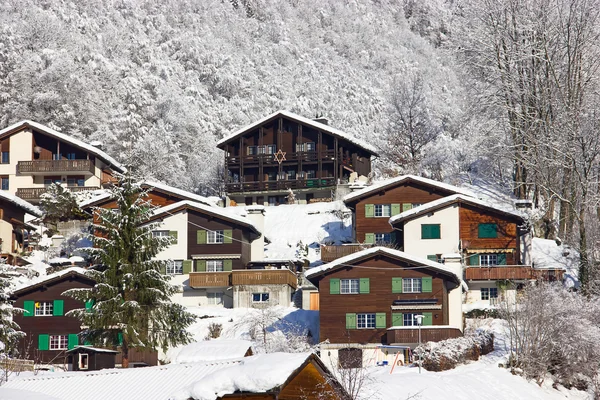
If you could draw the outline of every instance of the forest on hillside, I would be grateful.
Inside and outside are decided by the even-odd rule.
[[[374,143],[383,155],[376,161],[376,173],[379,178],[408,172],[443,180],[458,174],[482,175],[523,199],[532,199],[538,212],[532,223],[538,236],[561,239],[581,250],[582,282],[595,281],[600,223],[599,187],[600,123],[600,0],[180,0],[92,0],[81,2],[50,0],[4,0],[0,6],[0,127],[28,118],[87,141],[100,140],[108,152],[147,177],[204,194],[220,194],[223,156],[214,144],[230,132],[276,110],[285,109],[309,117],[325,115],[332,125]]]

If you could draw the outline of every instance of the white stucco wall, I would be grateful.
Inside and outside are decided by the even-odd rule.
[[[9,193],[16,194],[17,188],[33,187],[33,180],[31,175],[17,175],[17,165],[19,161],[32,161],[32,143],[33,137],[31,132],[28,128],[15,134],[10,137],[10,145],[9,149],[10,155],[10,164],[0,164],[0,175],[8,175],[9,179]]]
[[[494,305],[499,301],[507,301],[510,303],[514,303],[516,300],[516,288],[502,289],[498,288],[498,300],[482,300],[481,295],[481,288],[497,288],[496,281],[486,281],[484,282],[469,282],[468,284],[469,290],[466,297],[465,303],[470,304],[479,303],[483,305]]]
[[[237,308],[241,307],[246,308],[259,308],[279,305],[287,307],[291,305],[292,301],[291,299],[294,289],[288,285],[239,285],[233,287],[233,307]],[[269,293],[269,302],[254,303],[252,300],[252,293]]]
[[[13,226],[8,222],[0,219],[0,238],[2,242],[0,249],[0,253],[12,253],[12,234]]]
[[[334,370],[338,369],[339,351],[340,349],[349,348],[355,348],[362,349],[362,359],[364,367],[373,366],[380,364],[384,361],[388,362],[387,368],[391,368],[393,363],[396,361],[397,365],[403,365],[409,361],[405,349],[385,348],[377,348],[377,344],[367,344],[363,345],[359,344],[322,344],[321,349],[320,358],[328,368]]]
[[[409,254],[425,258],[429,255],[435,254],[456,253],[459,251],[458,247],[460,238],[459,229],[459,207],[455,204],[446,208],[430,213],[421,216],[405,223],[403,235],[404,237],[404,251]],[[440,224],[440,239],[421,239],[421,224]]]

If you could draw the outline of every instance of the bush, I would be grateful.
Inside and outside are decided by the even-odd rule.
[[[465,313],[465,317],[468,318],[492,318],[496,319],[499,318],[499,313],[497,309],[493,308],[488,308],[490,309],[474,309],[470,311]]]
[[[422,358],[422,366],[429,371],[443,371],[455,368],[457,365],[472,361],[478,360],[480,356],[492,352],[494,348],[494,337],[492,333],[481,331],[477,331],[474,335],[461,337],[462,338],[449,339],[438,342],[429,342],[419,346],[414,350],[413,354],[418,358],[419,354]]]
[[[213,322],[208,325],[208,328],[209,332],[206,339],[214,339],[219,338],[222,332],[223,328],[222,324]]]

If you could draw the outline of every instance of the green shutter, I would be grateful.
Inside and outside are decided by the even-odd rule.
[[[169,231],[169,235],[172,239],[173,237],[172,244],[177,244],[178,236],[178,232],[176,231]]]
[[[373,218],[374,216],[374,204],[365,204],[365,217],[368,218]]]
[[[376,313],[376,328],[385,328],[387,327],[386,320],[386,313]]]
[[[85,302],[85,306],[86,312],[91,313],[93,311],[94,299],[89,299]]]
[[[393,216],[401,213],[401,205],[399,204],[391,204],[391,215]]]
[[[437,262],[438,258],[437,259],[437,255],[433,254],[435,255],[427,255],[427,259],[431,261]]]
[[[223,231],[224,239],[224,243],[227,244],[231,244],[232,242],[233,231],[231,230],[225,230]]]
[[[412,209],[412,204],[410,203],[403,203],[402,206],[402,212],[408,211],[408,210]]]
[[[478,224],[478,237],[481,238],[497,238],[497,224],[491,223],[486,223],[482,224]]]
[[[39,335],[38,336],[38,350],[49,350],[49,334],[41,334]]]
[[[346,329],[356,329],[356,314],[352,313],[346,313]]]
[[[476,266],[480,265],[479,255],[472,255],[468,257],[470,267],[471,266]]]
[[[365,243],[368,244],[375,244],[375,234],[373,233],[365,233]]]
[[[422,326],[429,326],[433,325],[432,317],[432,313],[430,312],[424,312],[423,315]]]
[[[123,334],[122,332],[118,332],[117,337],[117,342],[118,346],[122,346],[123,342]]]
[[[330,294],[340,294],[340,279],[335,278],[331,278],[330,281]]]
[[[31,300],[26,300],[25,302],[24,300],[24,305],[23,307],[25,311],[23,314],[24,317],[27,317],[34,316],[35,308],[35,301]]]
[[[392,313],[392,326],[403,326],[403,313]]]
[[[360,278],[359,285],[359,293],[362,294],[366,294],[370,293],[370,278]]]
[[[440,225],[438,224],[422,224],[421,227],[421,235],[422,239],[439,239],[441,236],[441,232]]]
[[[196,272],[206,272],[206,260],[196,260]]]
[[[197,230],[197,244],[206,244],[207,242],[207,232],[204,230]]]
[[[402,278],[400,277],[393,277],[392,280],[392,293],[402,293]]]
[[[422,292],[427,293],[432,292],[432,278],[430,277],[422,277],[421,280]]]
[[[192,260],[184,260],[183,263],[183,273],[185,274],[189,274],[192,270]]]
[[[506,265],[506,254],[504,253],[501,253],[497,254],[497,265]]]
[[[433,239],[440,239],[441,237],[441,226],[438,224],[433,224],[431,230]]]
[[[64,300],[54,300],[53,305],[53,315],[56,316],[63,316],[64,314]]]
[[[77,334],[69,334],[68,337],[68,350],[70,350],[72,349],[79,344],[79,339]]]
[[[226,259],[224,260],[223,261],[223,270],[226,271],[232,271],[232,260],[230,259]]]

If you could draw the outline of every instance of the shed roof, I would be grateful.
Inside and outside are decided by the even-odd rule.
[[[217,143],[217,147],[220,147],[225,144],[253,129],[254,129],[267,122],[278,117],[284,117],[299,123],[313,127],[315,129],[326,132],[345,140],[359,147],[373,155],[378,156],[378,152],[375,147],[345,132],[330,126],[285,110],[280,110],[271,114],[236,131],[230,135],[222,139]]]
[[[16,206],[25,212],[30,214],[36,217],[42,217],[42,212],[39,208],[24,200],[16,196],[6,192],[0,190],[0,202],[5,201],[10,203]]]

